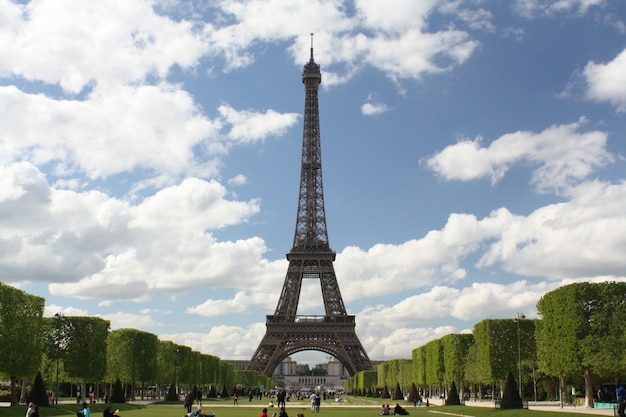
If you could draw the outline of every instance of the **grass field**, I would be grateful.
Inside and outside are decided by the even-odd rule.
[[[410,404],[400,402],[409,412],[411,417],[582,417],[579,413],[556,412],[528,410],[499,410],[487,407],[449,406],[414,407]],[[305,417],[378,417],[380,404],[388,401],[393,407],[394,401],[363,398],[354,399],[350,398],[350,403],[346,404],[322,403],[320,414],[315,414],[310,411],[310,404],[306,402],[287,403],[286,409],[290,417],[295,417],[299,413],[303,413]],[[231,400],[217,400],[211,399],[203,402],[205,412],[215,413],[217,417],[258,417],[262,408],[267,406],[267,402],[254,400],[250,404],[247,398],[241,398],[239,407],[234,407]],[[181,403],[156,403],[147,405],[123,404],[114,404],[112,408],[120,408],[120,417],[183,417],[185,410]],[[59,404],[57,407],[40,407],[40,417],[76,417],[77,404]],[[26,406],[0,408],[0,417],[24,417],[26,412]],[[91,408],[91,417],[101,417],[105,404],[92,404]],[[269,407],[269,416],[278,409]]]

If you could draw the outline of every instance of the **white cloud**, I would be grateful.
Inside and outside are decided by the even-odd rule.
[[[77,93],[92,82],[104,86],[143,82],[149,75],[164,79],[174,63],[183,68],[191,68],[207,50],[208,46],[195,32],[193,23],[185,20],[175,21],[155,13],[151,1],[139,0],[130,2],[122,0],[104,0],[96,2],[87,2],[79,0],[68,0],[63,2],[47,1],[31,2],[25,5],[4,5],[6,25],[0,25],[0,37],[3,47],[0,51],[0,74],[12,74],[21,76],[29,80],[40,80],[50,84],[59,84],[66,92]]]
[[[538,189],[545,192],[554,190],[558,192],[565,190],[588,177],[597,168],[613,162],[613,157],[606,149],[607,134],[601,131],[579,132],[586,121],[582,118],[579,122],[565,125],[554,125],[539,133],[524,131],[506,134],[495,140],[486,148],[481,146],[482,139],[471,140],[465,139],[454,145],[449,145],[445,149],[426,160],[426,165],[447,180],[470,180],[487,177],[491,178],[492,183],[498,182],[514,164],[526,161],[538,166],[533,173],[532,182],[537,185]]]
[[[387,105],[383,103],[371,103],[370,102],[363,104],[361,107],[361,112],[364,116],[368,116],[385,113],[385,112],[389,111],[389,109]]]
[[[606,101],[616,106],[619,112],[626,112],[626,49],[624,49],[616,58],[607,63],[601,63],[589,62],[584,69],[583,74],[586,79],[587,86],[586,97],[596,101]]]
[[[606,0],[521,0],[516,0],[514,8],[521,16],[528,18],[532,18],[536,16],[554,16],[558,14],[565,14],[584,15],[593,7],[599,7],[606,4]]]
[[[264,113],[252,111],[238,111],[227,105],[221,105],[217,110],[224,121],[232,126],[227,135],[230,139],[236,142],[249,143],[253,141],[266,138],[269,134],[279,136],[284,134],[289,128],[296,124],[299,117],[298,113],[286,113],[282,114],[270,109]]]
[[[506,270],[520,275],[556,278],[560,279],[611,275],[623,277],[626,266],[626,261],[620,252],[626,247],[626,216],[624,215],[626,206],[626,183],[612,184],[597,182],[583,183],[570,191],[571,201],[550,205],[537,209],[527,217],[515,216],[497,241],[493,243],[477,265],[484,267],[491,266],[500,261]]]
[[[220,325],[211,327],[209,331],[205,333],[184,333],[164,334],[160,336],[160,340],[170,340],[176,343],[191,347],[193,350],[217,356],[223,359],[249,359],[253,353],[265,333],[266,328],[264,323],[256,323],[245,328],[234,326],[230,326]]]
[[[0,128],[0,135],[14,158],[26,158],[37,164],[56,164],[56,175],[70,175],[75,171],[84,172],[91,178],[105,177],[137,168],[156,170],[174,175],[184,172],[193,172],[198,163],[194,161],[193,147],[206,141],[208,149],[210,144],[221,141],[218,136],[219,124],[212,122],[202,115],[188,93],[168,85],[110,88],[105,91],[96,88],[84,101],[74,100],[57,100],[38,94],[27,94],[12,86],[0,87],[0,108],[3,118]]]

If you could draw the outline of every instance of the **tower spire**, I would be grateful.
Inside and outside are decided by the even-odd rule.
[[[311,42],[310,55],[310,61],[313,62],[314,62],[313,45],[313,39],[314,33],[312,33],[310,34],[311,38]]]

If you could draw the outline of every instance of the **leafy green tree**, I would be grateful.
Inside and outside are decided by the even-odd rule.
[[[623,349],[626,339],[623,329],[626,318],[626,305],[623,298],[626,293],[626,283],[620,282],[592,283],[582,282],[561,287],[544,295],[537,304],[538,313],[543,317],[537,331],[537,345],[539,368],[547,374],[561,377],[561,387],[565,387],[566,378],[583,376],[585,381],[586,401],[587,407],[593,407],[593,374],[606,378],[611,377],[618,378],[626,375],[626,361],[623,354]],[[564,391],[560,398],[565,398]]]
[[[473,343],[474,339],[473,335],[469,334],[450,334],[441,338],[442,348],[443,346],[444,374],[445,382],[448,383],[454,381],[459,384],[457,388],[463,393],[464,391],[464,377],[466,365],[466,359],[469,348]]]
[[[63,353],[63,358],[66,371],[69,377],[81,379],[81,394],[85,399],[87,394],[86,389],[87,381],[99,382],[104,378],[106,370],[106,342],[110,326],[110,322],[97,317],[89,317],[69,316],[64,320],[68,333],[67,345]]]
[[[113,380],[120,377],[123,381],[133,384],[137,381],[141,382],[142,387],[147,383],[156,381],[157,373],[157,353],[159,344],[157,336],[151,333],[144,332],[134,329],[121,329],[110,332],[107,338],[107,380]],[[132,387],[136,388],[136,384]]]
[[[412,373],[413,381],[420,386],[424,388],[427,386],[426,379],[426,351],[424,346],[421,346],[412,350]]]
[[[0,371],[10,377],[11,391],[11,405],[17,405],[18,401],[16,389],[16,382],[18,378],[31,377],[37,373],[42,360],[43,346],[42,341],[43,313],[45,302],[44,298],[28,294],[23,291],[7,285],[0,282],[0,359]]]
[[[535,320],[493,319],[486,319],[474,325],[474,341],[477,351],[477,358],[480,369],[480,379],[485,382],[505,382],[509,372],[518,372],[518,338],[519,336],[520,355],[522,360],[529,360],[536,356],[535,331]]]
[[[440,387],[444,382],[444,373],[445,369],[444,364],[443,349],[441,339],[437,339],[426,343],[425,348],[426,353],[425,358],[426,369],[425,367],[426,382],[428,386],[432,387],[436,385]]]

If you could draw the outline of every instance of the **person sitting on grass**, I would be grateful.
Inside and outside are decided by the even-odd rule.
[[[395,407],[394,408],[394,414],[397,415],[408,415],[409,413],[401,406],[397,403]]]
[[[118,417],[119,415],[119,409],[114,410],[116,411],[111,411],[111,406],[107,406],[103,411],[103,417]]]

